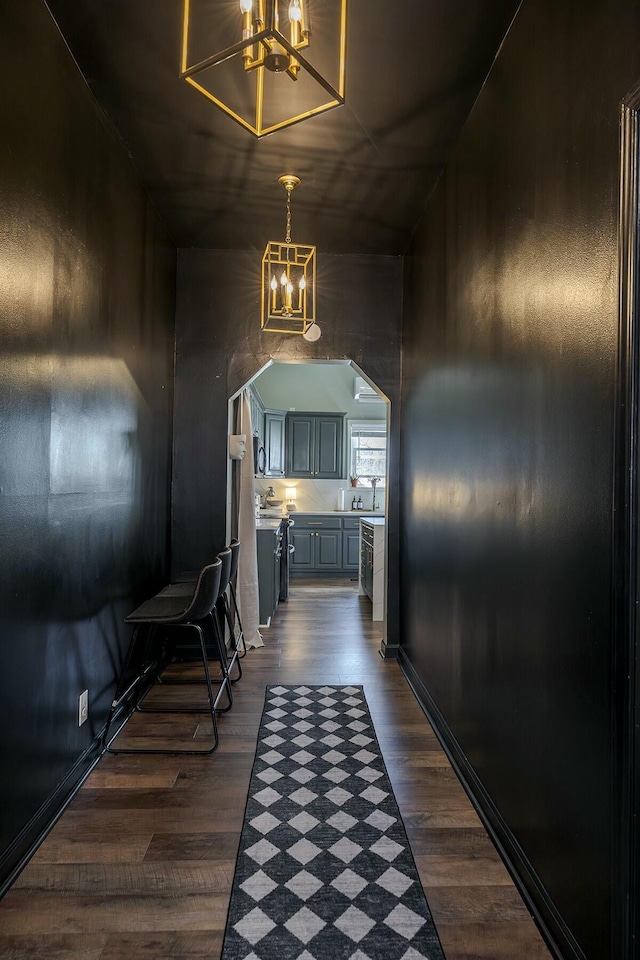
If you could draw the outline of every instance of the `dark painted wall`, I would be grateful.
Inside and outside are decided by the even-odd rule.
[[[589,960],[610,958],[612,791],[612,637],[611,620],[613,431],[617,344],[617,226],[620,101],[640,79],[640,4],[623,0],[607,4],[577,0],[525,0],[426,213],[406,262],[403,387],[402,569],[405,653],[453,737]]]
[[[261,333],[260,326],[260,251],[244,252],[181,250],[178,257],[173,515],[173,562],[176,570],[195,567],[209,561],[224,543],[227,463],[227,400],[270,359],[351,359],[359,365],[391,400],[391,444],[388,515],[390,576],[387,617],[397,643],[398,567],[398,447],[402,265],[399,258],[364,256],[330,256],[318,251],[318,319],[323,331],[321,339],[311,344],[299,336]]]
[[[171,431],[175,255],[122,149],[106,125],[41,0],[5,5],[0,36],[2,143],[0,151],[0,587],[0,883],[8,874],[52,809],[44,807],[68,775],[70,779],[53,800],[58,803],[75,780],[72,771],[103,724],[128,633],[121,622],[136,596],[163,578],[168,564],[168,501]],[[78,695],[88,687],[90,722],[77,728]]]

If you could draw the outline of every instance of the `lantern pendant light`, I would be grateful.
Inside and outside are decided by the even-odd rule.
[[[313,10],[318,33],[312,35],[310,0],[238,0],[217,0],[184,0],[180,76],[245,129],[259,138],[345,104],[347,0],[322,0]]]
[[[320,329],[315,322],[316,300],[316,247],[311,245],[294,243],[291,236],[291,196],[293,189],[302,181],[296,176],[289,174],[279,178],[279,182],[287,191],[286,210],[286,233],[284,241],[268,241],[262,259],[262,298],[261,327],[263,331],[281,333],[300,334],[309,339],[317,339]]]

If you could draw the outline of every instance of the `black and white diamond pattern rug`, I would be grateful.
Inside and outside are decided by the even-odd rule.
[[[441,946],[424,896],[361,686],[312,686],[269,686],[261,723],[226,928],[222,960],[444,960]]]

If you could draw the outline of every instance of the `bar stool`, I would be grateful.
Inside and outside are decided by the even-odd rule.
[[[240,546],[240,542],[236,539],[232,539],[229,545],[232,555],[231,568],[229,582],[229,591],[231,599],[232,612],[235,624],[236,619],[238,624],[239,632],[238,640],[236,645],[238,649],[242,646],[242,652],[238,654],[240,658],[244,657],[247,651],[244,637],[244,633],[242,624],[235,586],[236,582],[239,558]]]
[[[189,596],[163,591],[141,605],[124,620],[136,625],[128,650],[102,738],[104,750],[114,754],[211,754],[217,749],[219,742],[217,719],[218,706],[222,693],[226,690],[229,710],[232,704],[232,693],[226,663],[226,655],[214,609],[219,598],[223,561],[219,558],[203,568]],[[139,631],[142,626],[148,626],[147,649],[151,648],[157,628],[185,627],[196,631],[203,663],[204,679],[197,682],[206,683],[208,706],[170,706],[146,707],[140,704],[133,709],[148,713],[193,714],[208,713],[212,718],[214,743],[211,747],[202,749],[171,748],[167,749],[147,748],[116,748],[111,745],[124,727],[124,722],[113,736],[109,737],[111,725],[120,707],[130,696],[138,685],[147,680],[155,672],[157,677],[159,657],[155,656],[122,692],[121,687],[128,674],[137,642]],[[223,676],[216,695],[213,688],[204,631],[211,626],[211,638],[220,660]],[[181,683],[177,678],[173,683]]]
[[[220,595],[216,604],[219,614],[222,628],[225,621],[229,627],[230,637],[231,657],[228,665],[229,673],[236,662],[246,656],[246,646],[235,586],[239,561],[240,541],[233,538],[228,546],[217,555],[223,562],[220,590]],[[195,578],[195,573],[191,571],[185,571],[177,576],[175,581],[162,592],[171,592],[177,595],[184,595]],[[238,662],[238,676],[230,682],[236,683],[241,677],[242,673],[241,666]],[[227,587],[229,592],[230,599],[227,598]],[[236,636],[236,622],[238,631]],[[228,557],[230,553],[230,565]]]
[[[242,639],[242,630],[236,638],[234,620],[227,597],[227,589],[230,585],[234,551],[230,546],[219,551],[218,558],[221,562],[221,574],[218,595],[210,615],[211,625],[218,639],[219,649],[223,651],[220,662],[223,674],[229,681],[230,705],[219,712],[226,712],[231,706],[233,701],[230,684],[238,682],[242,676],[242,669],[239,660],[239,644]],[[189,580],[177,580],[163,589],[158,596],[184,596],[194,587]],[[201,678],[178,679],[159,677],[158,682],[165,685],[178,684],[200,684],[205,681]],[[229,648],[225,641],[225,624],[229,630]],[[238,668],[236,677],[232,679],[230,675],[236,663]],[[190,575],[185,573],[185,577]]]
[[[230,674],[234,666],[237,666],[237,677],[231,680],[232,684],[238,682],[242,676],[242,667],[240,661],[240,644],[243,639],[241,624],[237,637],[235,631],[235,617],[231,609],[227,595],[227,588],[231,588],[231,579],[233,568],[234,552],[237,558],[237,549],[231,545],[223,550],[218,555],[222,562],[222,568],[220,588],[216,609],[220,618],[221,628],[226,623],[229,630],[229,651],[228,670]],[[224,644],[224,629],[222,631]]]

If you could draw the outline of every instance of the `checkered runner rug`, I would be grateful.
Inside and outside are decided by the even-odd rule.
[[[222,960],[444,960],[438,937],[424,896],[361,686],[295,686],[269,686],[260,728],[225,935]]]

